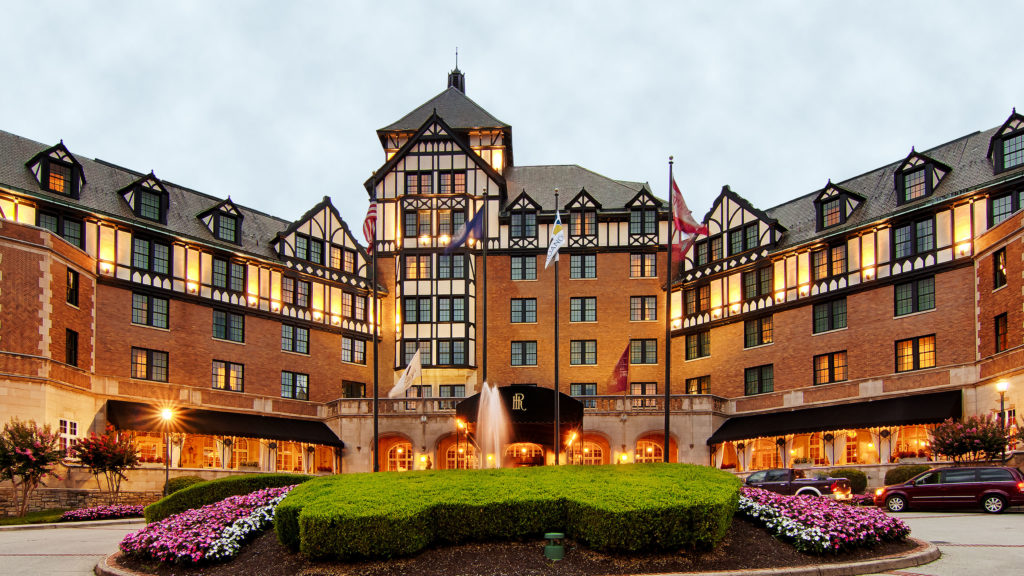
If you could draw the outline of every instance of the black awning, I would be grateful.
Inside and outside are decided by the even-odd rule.
[[[174,409],[175,416],[170,427],[170,432],[176,432],[257,438],[286,441],[296,441],[341,447],[345,445],[326,424],[317,421],[251,414],[179,407]],[[161,432],[165,431],[160,415],[161,406],[129,401],[107,400],[107,419],[116,429],[127,430]]]
[[[512,424],[512,442],[524,441],[551,446],[555,411],[554,407],[555,393],[553,389],[537,386],[511,385],[498,388]],[[578,430],[582,425],[584,409],[581,401],[559,392],[560,430],[563,436],[570,430]],[[480,393],[465,399],[455,406],[457,417],[468,423],[472,429],[477,420],[478,414]]]
[[[952,391],[846,404],[736,417],[727,419],[707,441],[708,446],[726,441],[843,429],[933,423],[962,416],[962,392]]]

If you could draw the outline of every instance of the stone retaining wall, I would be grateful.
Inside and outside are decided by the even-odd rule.
[[[105,491],[82,489],[48,488],[38,488],[29,497],[28,512],[58,508],[75,509],[109,504],[108,495]],[[162,493],[158,491],[130,492],[122,491],[119,496],[118,504],[133,505],[147,505],[156,501],[162,497]],[[18,513],[15,507],[11,487],[0,488],[0,517],[14,516]]]

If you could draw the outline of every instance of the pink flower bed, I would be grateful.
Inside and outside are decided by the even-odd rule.
[[[78,521],[110,519],[134,517],[142,517],[144,506],[140,505],[105,505],[81,509],[68,511],[61,516],[60,521]]]
[[[223,560],[235,555],[246,538],[271,524],[277,505],[294,486],[258,490],[249,494],[229,497],[219,502],[183,512],[151,524],[140,530],[126,536],[119,545],[125,554],[137,557],[184,564],[193,564],[208,560]]]
[[[910,533],[909,527],[899,519],[894,518],[875,508],[865,508],[845,505],[827,498],[803,496],[784,496],[763,489],[742,488],[739,505],[739,512],[749,519],[762,525],[781,539],[791,542],[799,551],[811,553],[837,553],[845,550],[873,546],[883,542],[904,540]]]

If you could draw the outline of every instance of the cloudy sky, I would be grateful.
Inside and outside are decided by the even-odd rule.
[[[650,182],[657,195],[666,197],[668,156],[676,156],[676,177],[693,212],[702,216],[725,183],[763,209],[905,157],[912,145],[924,150],[971,132],[1001,125],[1015,105],[1024,107],[1024,76],[1019,69],[1021,50],[1016,35],[1024,10],[1020,2],[549,2],[310,2],[105,2],[0,1],[4,25],[0,63],[0,129],[51,145],[62,138],[73,152],[135,169],[291,220],[328,194],[356,229],[368,204],[363,182],[385,159],[375,132],[443,90],[457,45],[469,96],[513,129],[516,165],[577,164],[614,178]]]

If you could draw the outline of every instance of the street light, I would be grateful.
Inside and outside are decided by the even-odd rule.
[[[460,468],[459,461],[462,453],[460,447],[460,430],[464,429],[467,426],[463,420],[457,418],[456,421],[457,428],[456,431],[457,448],[456,457],[456,469]],[[468,437],[467,439],[467,445],[468,443]]]
[[[164,496],[168,496],[169,472],[169,466],[171,457],[170,440],[170,424],[174,417],[174,411],[170,408],[163,408],[161,411],[161,418],[163,422],[165,430],[165,477]]]
[[[1008,389],[1008,382],[1005,380],[1001,380],[996,383],[996,388],[1000,396],[1000,409],[999,414],[1000,426],[1004,439],[1002,454],[1002,459],[1004,462],[1006,458],[1005,451],[1005,439],[1006,429],[1005,406],[1005,394]]]

